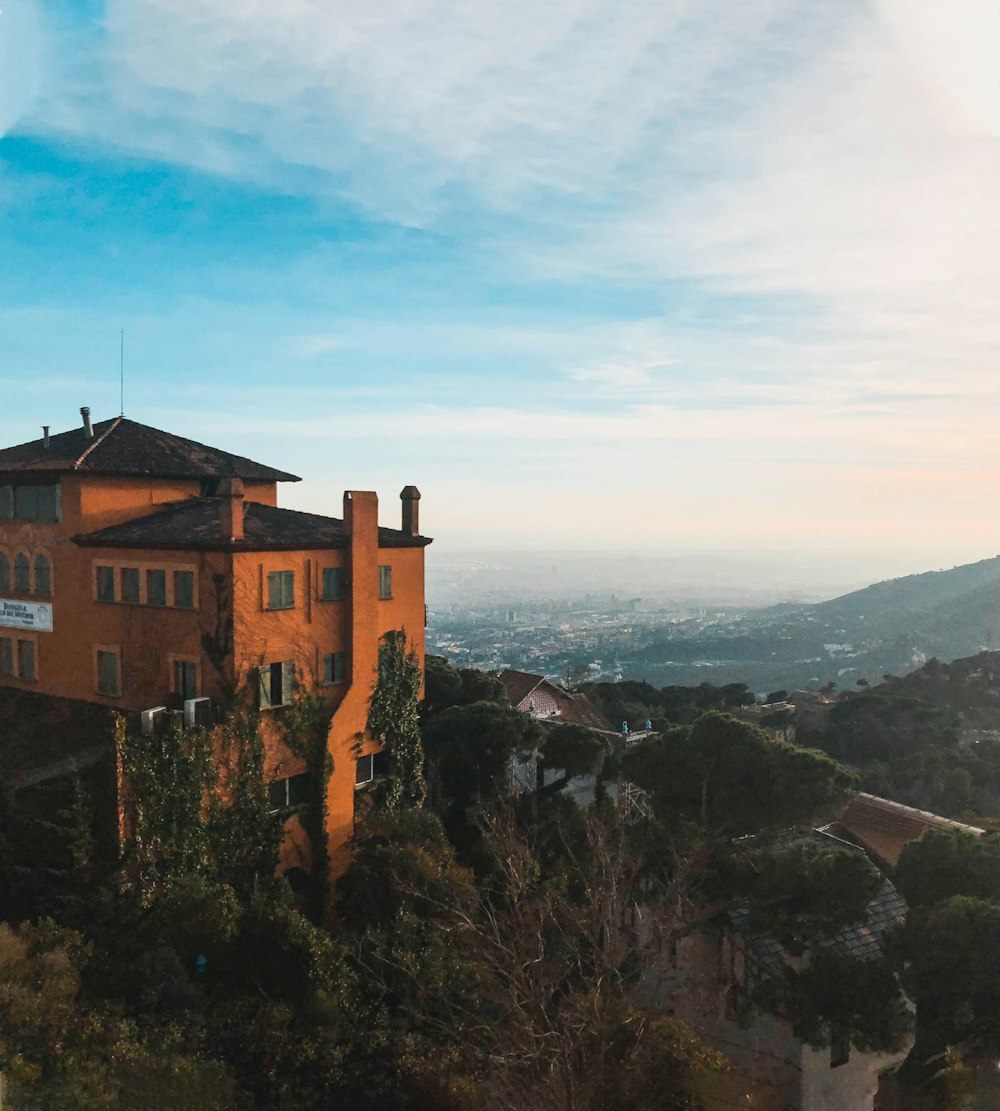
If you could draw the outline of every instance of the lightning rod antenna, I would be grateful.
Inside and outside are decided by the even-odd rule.
[[[120,415],[124,417],[124,384],[125,380],[124,363],[124,329],[122,328],[120,332]]]

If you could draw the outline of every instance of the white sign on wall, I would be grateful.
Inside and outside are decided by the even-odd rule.
[[[0,626],[36,631],[49,632],[53,631],[52,603],[38,603],[0,598]]]

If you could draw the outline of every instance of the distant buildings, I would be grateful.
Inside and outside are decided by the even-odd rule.
[[[422,664],[424,649],[424,548],[430,541],[418,532],[419,491],[410,485],[403,490],[400,528],[379,528],[377,495],[363,490],[344,493],[342,518],[278,508],[277,483],[299,480],[289,473],[121,417],[92,424],[89,410],[83,408],[81,427],[0,451],[0,687],[97,703],[143,718],[149,728],[158,713],[181,711],[188,723],[212,723],[218,706],[246,689],[265,720],[290,702],[297,683],[320,691],[334,714],[327,743],[335,764],[328,797],[328,834],[334,851],[352,834],[355,783],[371,776],[373,743],[363,739],[382,635],[402,629]],[[265,729],[274,797],[291,798],[303,765]]]

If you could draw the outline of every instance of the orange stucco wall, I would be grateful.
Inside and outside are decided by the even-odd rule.
[[[172,689],[176,659],[197,663],[199,693],[221,701],[228,691],[248,683],[255,694],[257,668],[269,663],[294,660],[297,682],[322,692],[333,712],[328,743],[334,767],[328,794],[328,827],[333,871],[340,872],[347,862],[347,844],[354,830],[355,759],[375,747],[364,731],[376,677],[379,641],[386,632],[401,629],[424,665],[424,548],[378,548],[378,498],[371,492],[345,494],[344,517],[351,535],[348,549],[277,551],[165,551],[84,547],[73,542],[72,537],[155,511],[159,505],[199,495],[200,483],[69,475],[62,478],[59,522],[50,524],[0,520],[0,549],[11,561],[20,550],[31,558],[43,551],[52,562],[52,590],[49,599],[6,591],[5,598],[52,602],[53,631],[27,633],[0,627],[0,636],[29,637],[35,642],[36,680],[0,676],[0,685],[20,686],[41,693],[103,703],[131,712],[159,705],[179,708],[180,698]],[[152,568],[195,572],[195,608],[186,609],[96,600],[96,566]],[[278,739],[279,707],[262,713],[270,779],[294,775],[306,769]],[[121,662],[120,695],[108,697],[97,692],[97,650],[114,649]],[[268,572],[294,572],[294,605],[277,611],[268,608]],[[348,586],[344,600],[321,600],[322,571],[328,567],[343,567]],[[322,656],[343,651],[347,665],[345,682],[323,685]],[[220,668],[205,649],[206,637],[218,644],[231,614],[231,651]],[[283,854],[290,867],[303,856],[298,824],[292,822]],[[275,503],[275,484],[247,487],[246,499]],[[378,599],[378,567],[392,567],[392,598]]]

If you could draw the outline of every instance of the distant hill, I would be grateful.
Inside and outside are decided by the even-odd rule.
[[[944,571],[929,572],[881,582],[822,603],[793,607],[783,606],[741,615],[688,636],[681,632],[647,642],[630,661],[623,661],[623,672],[627,678],[647,678],[653,683],[746,682],[755,690],[824,685],[853,686],[860,680],[877,681],[886,673],[901,674],[920,666],[927,658],[953,659],[1000,646],[1000,556]]]
[[[1000,582],[1000,555],[974,563],[956,567],[949,570],[927,572],[880,582],[808,608],[811,613],[831,619],[849,620],[863,618],[870,622],[878,618],[898,619],[904,614],[914,614],[927,612],[979,589]]]

